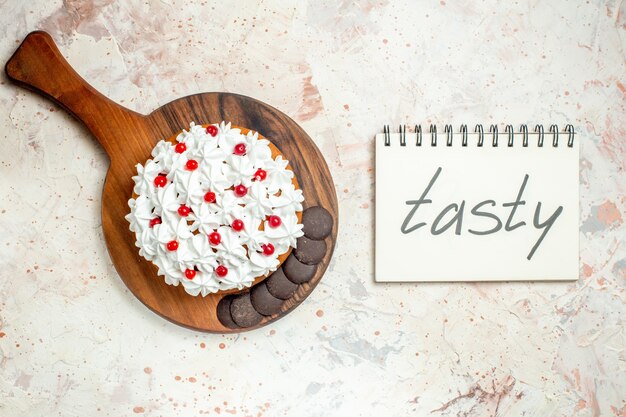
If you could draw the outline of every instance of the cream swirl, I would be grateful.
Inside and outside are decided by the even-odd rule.
[[[303,225],[299,223],[296,215],[292,213],[287,215],[283,214],[280,226],[272,228],[267,220],[265,223],[266,236],[269,238],[270,242],[274,244],[277,250],[284,252],[291,246],[296,247],[297,238],[303,235],[302,229]]]
[[[280,154],[276,159],[267,161],[267,168],[268,177],[266,186],[270,194],[276,193],[288,184],[291,184],[291,180],[294,176],[293,171],[287,169],[288,161],[283,159]]]
[[[280,155],[273,159],[269,141],[251,131],[244,135],[241,130],[224,122],[207,128],[191,123],[188,131],[183,130],[176,138],[175,144],[163,140],[158,142],[144,165],[137,164],[137,175],[133,176],[135,198],[129,200],[130,213],[126,216],[131,231],[135,233],[140,255],[154,263],[169,285],[182,284],[187,294],[203,296],[222,290],[249,287],[256,277],[269,274],[279,266],[279,256],[296,246],[296,239],[302,235],[302,225],[298,223],[297,212],[302,211],[303,194],[292,185],[293,171],[287,168],[288,162]],[[278,218],[271,222],[269,215]]]
[[[246,186],[250,186],[255,173],[254,167],[249,157],[235,155],[231,155],[227,159],[227,163],[223,167],[224,174],[229,182],[235,184],[242,184]]]
[[[133,191],[136,194],[141,195],[149,192],[154,186],[153,181],[154,177],[158,174],[162,168],[156,161],[149,159],[144,166],[140,164],[136,164],[138,175],[131,177],[135,183]]]
[[[236,265],[225,262],[224,264],[228,269],[228,274],[221,280],[220,287],[221,290],[236,288],[240,289],[251,286],[256,276],[251,270],[249,262],[240,265]]]
[[[250,256],[251,266],[252,272],[256,275],[265,275],[271,271],[275,270],[277,267],[279,262],[277,258],[267,256],[261,252],[251,251]]]
[[[270,195],[270,205],[275,208],[278,208],[280,212],[287,215],[295,211],[299,212],[303,210],[302,204],[303,198],[301,190],[296,190],[292,183],[281,189],[280,195]]]
[[[195,296],[200,295],[205,296],[211,293],[214,293],[220,290],[220,286],[219,282],[212,277],[212,273],[208,273],[203,271],[200,271],[195,275],[193,279],[182,279],[181,281],[186,292],[191,295]]]

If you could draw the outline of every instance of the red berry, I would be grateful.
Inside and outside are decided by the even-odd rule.
[[[165,186],[167,183],[167,179],[165,175],[161,174],[160,174],[156,176],[154,180],[154,185],[157,187],[165,187]]]
[[[234,194],[238,197],[242,197],[246,195],[248,190],[244,185],[241,184],[234,187]]]
[[[218,265],[215,270],[216,274],[220,277],[224,277],[227,275],[228,271],[228,269],[223,265]]]
[[[216,195],[214,192],[208,191],[204,196],[204,200],[209,203],[215,203],[216,199]]]
[[[246,152],[246,145],[243,143],[238,143],[234,148],[234,154],[240,156],[245,154]]]
[[[187,161],[186,165],[186,169],[192,171],[198,168],[198,162],[195,160],[191,159]]]
[[[208,237],[210,244],[215,246],[220,244],[221,240],[221,235],[217,232],[212,232]]]
[[[196,271],[193,269],[186,269],[185,271],[185,275],[187,279],[192,280],[193,280],[196,275]]]
[[[255,179],[261,181],[265,180],[267,176],[267,172],[264,170],[260,168],[255,172],[254,177]]]
[[[274,253],[275,249],[273,245],[271,243],[267,243],[267,244],[262,245],[262,248],[264,255],[269,256],[270,256]]]
[[[191,211],[191,209],[187,206],[183,204],[178,208],[178,212],[180,216],[184,217],[188,216]]]
[[[166,246],[169,251],[175,251],[178,249],[179,245],[177,241],[173,240],[173,241],[168,242]]]
[[[274,215],[270,215],[268,221],[270,227],[275,228],[279,227],[280,226],[282,222],[279,216]]]
[[[149,223],[149,227],[152,228],[156,225],[159,224],[161,224],[161,218],[157,217],[152,219],[151,219]]]
[[[186,151],[187,148],[185,144],[183,143],[178,143],[175,147],[175,152],[181,154]]]
[[[244,229],[244,225],[243,221],[239,219],[235,219],[232,223],[232,225],[231,225],[233,229],[234,230],[238,232],[243,230]]]
[[[207,134],[208,134],[214,137],[216,136],[218,132],[218,128],[217,127],[213,125],[209,125],[206,129]]]

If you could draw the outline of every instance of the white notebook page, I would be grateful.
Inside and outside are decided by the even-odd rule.
[[[546,132],[544,146],[537,147],[537,135],[530,135],[528,146],[522,147],[521,135],[516,135],[512,148],[502,139],[497,147],[492,146],[490,134],[486,134],[483,146],[477,147],[477,135],[470,134],[465,148],[455,136],[452,146],[446,146],[444,135],[440,135],[437,146],[431,146],[430,135],[425,135],[421,146],[416,146],[416,134],[406,134],[406,146],[400,146],[400,134],[390,134],[390,146],[385,146],[384,134],[376,135],[375,278],[379,282],[402,281],[484,281],[507,280],[576,280],[579,272],[579,190],[579,149],[577,137],[572,147],[567,147],[567,135],[562,135],[556,148],[552,146],[552,135]]]

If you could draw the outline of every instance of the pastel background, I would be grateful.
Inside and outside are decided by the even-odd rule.
[[[0,55],[4,63],[29,31],[40,29],[49,31],[72,66],[97,89],[125,106],[146,113],[178,97],[204,91],[238,92],[265,101],[294,118],[314,139],[330,166],[340,203],[339,237],[331,267],[313,294],[290,315],[260,330],[233,336],[203,334],[177,327],[150,312],[128,292],[113,268],[103,241],[100,216],[101,190],[109,160],[86,129],[56,105],[0,77],[0,416],[225,416],[626,416],[626,253],[624,240],[626,144],[626,3],[619,1],[551,1],[267,0],[263,1],[101,0],[0,0]],[[380,284],[373,283],[373,137],[385,124],[416,123],[542,123],[575,124],[581,144],[580,179],[580,279],[574,283]]]

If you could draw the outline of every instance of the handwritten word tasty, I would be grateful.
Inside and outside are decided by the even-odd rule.
[[[489,199],[478,202],[468,211],[473,216],[488,219],[494,224],[489,229],[477,230],[468,227],[467,232],[471,234],[480,236],[508,232],[527,225],[522,219],[515,222],[517,208],[527,203],[523,198],[524,191],[529,181],[529,175],[525,174],[515,200],[500,204],[505,208],[510,208],[508,216],[505,223],[494,211],[488,209],[498,206],[495,200]],[[461,203],[450,203],[436,216],[430,227],[430,234],[439,235],[454,227],[455,235],[462,235],[464,219],[466,215],[466,201],[462,199]],[[401,232],[405,234],[414,232],[428,224],[423,221],[416,223],[420,206],[432,203],[432,200],[427,198],[428,194],[442,172],[442,168],[440,166],[436,171],[419,199],[406,201],[407,206],[412,206],[401,226]],[[541,233],[526,258],[530,260],[562,212],[564,207],[559,206],[548,218],[542,221],[541,217],[542,201],[537,201],[531,225]],[[444,219],[449,218],[452,212],[452,217],[444,223]]]

